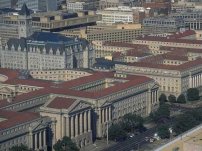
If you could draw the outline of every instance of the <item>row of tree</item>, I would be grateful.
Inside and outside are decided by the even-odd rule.
[[[121,120],[116,123],[112,124],[109,128],[109,139],[112,140],[116,140],[120,138],[124,138],[128,136],[126,135],[129,133],[134,133],[138,131],[139,132],[144,131],[145,129],[143,125],[144,120],[143,119],[142,117],[131,113],[124,115]]]
[[[167,96],[163,93],[162,93],[159,98],[159,100],[160,104],[164,103],[168,101],[172,103],[186,103],[186,98],[184,94],[179,95],[176,99],[176,96],[172,95],[169,95],[167,99]],[[187,99],[188,101],[192,101],[199,100],[200,96],[199,95],[199,90],[196,88],[192,88],[188,89],[186,93],[187,95]]]

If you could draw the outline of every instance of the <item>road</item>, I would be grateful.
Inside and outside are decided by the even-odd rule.
[[[145,137],[149,137],[153,136],[156,131],[156,128],[151,128],[153,129],[150,129],[141,134],[136,136],[133,138],[131,138],[123,142],[119,142],[116,144],[110,147],[103,150],[101,151],[129,151],[135,149],[137,149],[144,144],[149,143],[145,141]]]

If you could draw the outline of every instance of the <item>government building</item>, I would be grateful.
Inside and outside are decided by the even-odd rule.
[[[158,107],[159,85],[152,79],[147,77],[122,74],[111,72],[89,72],[75,79],[68,81],[62,81],[58,82],[36,79],[30,78],[24,71],[5,69],[1,68],[0,73],[0,94],[2,99],[0,101],[0,110],[8,112],[17,112],[16,117],[18,112],[32,112],[35,116],[35,113],[40,114],[41,118],[45,118],[49,119],[49,131],[53,134],[48,139],[44,140],[45,132],[41,132],[34,137],[32,144],[26,145],[35,150],[44,146],[44,144],[55,144],[57,140],[61,139],[64,136],[68,136],[81,148],[94,142],[96,138],[104,137],[106,134],[107,124],[111,124],[117,121],[128,113],[133,113],[145,117],[147,116]],[[30,135],[36,133],[34,127],[32,133],[28,131]],[[3,148],[8,149],[9,146],[3,144]],[[29,139],[24,137],[25,141]],[[4,122],[2,118],[0,122]],[[37,144],[35,139],[37,136]],[[6,139],[5,143],[9,143]],[[49,139],[52,143],[48,143]],[[4,135],[1,132],[0,135]],[[79,71],[74,71],[79,73]]]

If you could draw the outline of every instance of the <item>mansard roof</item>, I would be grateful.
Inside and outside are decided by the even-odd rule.
[[[22,51],[24,51],[25,47],[26,49],[27,44],[26,43],[26,39],[24,38],[19,39],[15,38],[10,38],[7,43],[8,49],[11,50],[11,49],[14,45],[14,49],[17,50],[18,50],[19,47],[21,50]]]
[[[28,39],[28,40],[35,41],[51,42],[59,43],[63,43],[70,42],[68,43],[75,42],[74,38],[69,38],[64,36],[60,34],[47,32],[35,32],[35,33],[31,35]]]
[[[28,9],[26,4],[24,3],[20,11],[19,10],[19,15],[31,16],[30,15],[30,10]]]

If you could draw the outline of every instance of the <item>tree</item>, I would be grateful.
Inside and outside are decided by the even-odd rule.
[[[167,98],[165,94],[163,93],[162,93],[159,98],[159,100],[160,104],[164,104],[167,100]]]
[[[118,123],[114,124],[109,127],[109,139],[111,140],[115,140],[119,138],[125,138],[127,136],[126,132],[122,129],[120,124]]]
[[[199,90],[196,88],[191,88],[187,90],[187,93],[188,101],[192,101],[200,99],[199,98]]]
[[[168,126],[164,124],[165,125],[160,125],[158,128],[158,133],[159,137],[163,139],[167,138],[171,138],[170,137],[169,127]]]
[[[121,126],[125,131],[130,132],[134,132],[136,128],[137,129],[142,128],[143,126],[143,121],[144,121],[142,117],[140,116],[135,115],[135,114],[130,113],[125,115],[124,115],[121,122]]]
[[[11,151],[31,151],[28,147],[22,144],[20,146],[16,145],[18,146],[14,146],[8,150]]]
[[[168,119],[170,116],[170,110],[169,105],[165,104],[164,104],[160,106],[159,107],[156,112],[151,113],[150,116],[155,122],[159,122],[161,120]]]
[[[169,95],[168,98],[169,102],[174,103],[176,103],[176,97],[173,95]]]
[[[68,137],[64,136],[62,140],[58,140],[57,142],[53,147],[55,151],[79,151],[79,149],[73,141],[72,143],[72,140]]]
[[[177,99],[177,103],[186,103],[186,99],[184,95],[185,94],[180,94]]]
[[[200,123],[201,122],[197,121],[193,115],[188,112],[186,113],[185,113],[181,115],[178,116],[175,120],[175,122],[173,128],[176,134],[178,135],[192,128]]]

